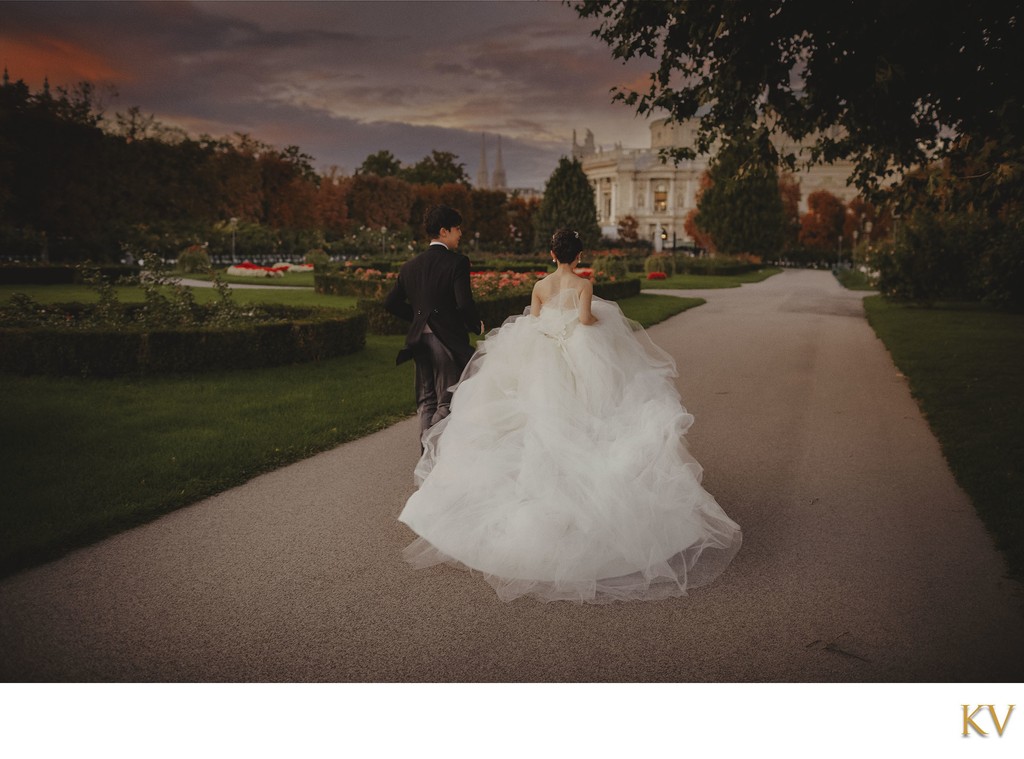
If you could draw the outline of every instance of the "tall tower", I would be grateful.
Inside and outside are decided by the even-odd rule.
[[[478,172],[476,185],[478,189],[489,189],[488,175],[489,177],[486,154],[485,134],[481,133],[481,153],[480,164]]]
[[[492,178],[491,189],[502,190],[507,189],[507,183],[506,174],[503,165],[501,147],[501,137],[499,133],[497,140],[497,149],[496,166]]]

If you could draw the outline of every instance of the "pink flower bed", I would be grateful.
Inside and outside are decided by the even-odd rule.
[[[249,261],[245,261],[242,263],[228,267],[226,274],[234,276],[267,277],[280,277],[289,272],[304,272],[313,270],[313,265],[299,264],[278,263],[271,267],[256,265]]]
[[[500,296],[531,292],[534,285],[538,279],[546,275],[546,272],[534,272],[520,273],[508,271],[501,272],[471,272],[471,285],[474,295],[478,297]]]

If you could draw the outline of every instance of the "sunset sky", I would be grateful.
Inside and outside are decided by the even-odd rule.
[[[294,143],[313,156],[318,169],[337,166],[349,174],[371,153],[388,149],[405,163],[414,163],[435,149],[456,153],[474,182],[479,164],[481,132],[488,133],[488,168],[494,169],[494,134],[502,134],[504,162],[510,186],[542,188],[560,156],[569,153],[573,131],[593,130],[598,144],[648,145],[648,126],[628,106],[611,103],[610,88],[617,85],[645,86],[649,64],[614,62],[607,46],[589,34],[596,25],[560,2],[505,1],[447,2],[373,2],[0,2],[0,65],[36,90],[47,76],[52,86],[70,86],[85,79],[100,87],[107,115],[136,106],[167,124],[219,137],[242,131],[281,148]]]

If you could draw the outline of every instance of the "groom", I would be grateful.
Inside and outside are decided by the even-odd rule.
[[[462,236],[460,213],[447,206],[440,205],[429,208],[424,219],[425,229],[431,240],[429,247],[402,266],[397,282],[384,301],[385,310],[411,323],[404,348],[398,354],[396,365],[413,358],[416,365],[416,397],[422,433],[448,415],[452,394],[448,389],[457,383],[474,350],[469,341],[469,330],[483,334],[484,328],[471,293],[469,259],[455,251]]]

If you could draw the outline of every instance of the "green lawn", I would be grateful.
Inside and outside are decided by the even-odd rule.
[[[654,280],[642,279],[642,288],[647,289],[710,289],[733,288],[738,287],[744,284],[760,282],[782,271],[778,268],[766,268],[755,271],[736,275],[700,275],[678,274],[663,280]]]
[[[982,519],[1008,558],[1012,574],[1024,579],[1024,381],[1024,314],[1009,314],[968,306],[949,305],[932,308],[890,303],[875,295],[864,300],[869,322],[890,351],[897,366],[908,379],[912,391],[927,418],[960,485],[969,494]]]
[[[859,271],[854,269],[841,269],[836,275],[837,279],[841,285],[850,290],[867,291],[878,289],[871,282],[866,275]]]
[[[370,335],[364,352],[321,362],[240,372],[133,379],[91,380],[0,375],[4,404],[0,405],[0,453],[5,459],[4,507],[0,514],[0,575],[37,563],[244,482],[258,474],[283,466],[379,429],[414,413],[412,364],[393,365],[403,337]],[[626,314],[648,326],[704,301],[641,294],[619,302]],[[295,291],[253,290],[244,293],[265,302],[294,302]],[[52,301],[83,300],[82,289],[53,286]],[[354,299],[318,295],[334,303],[352,305]]]

